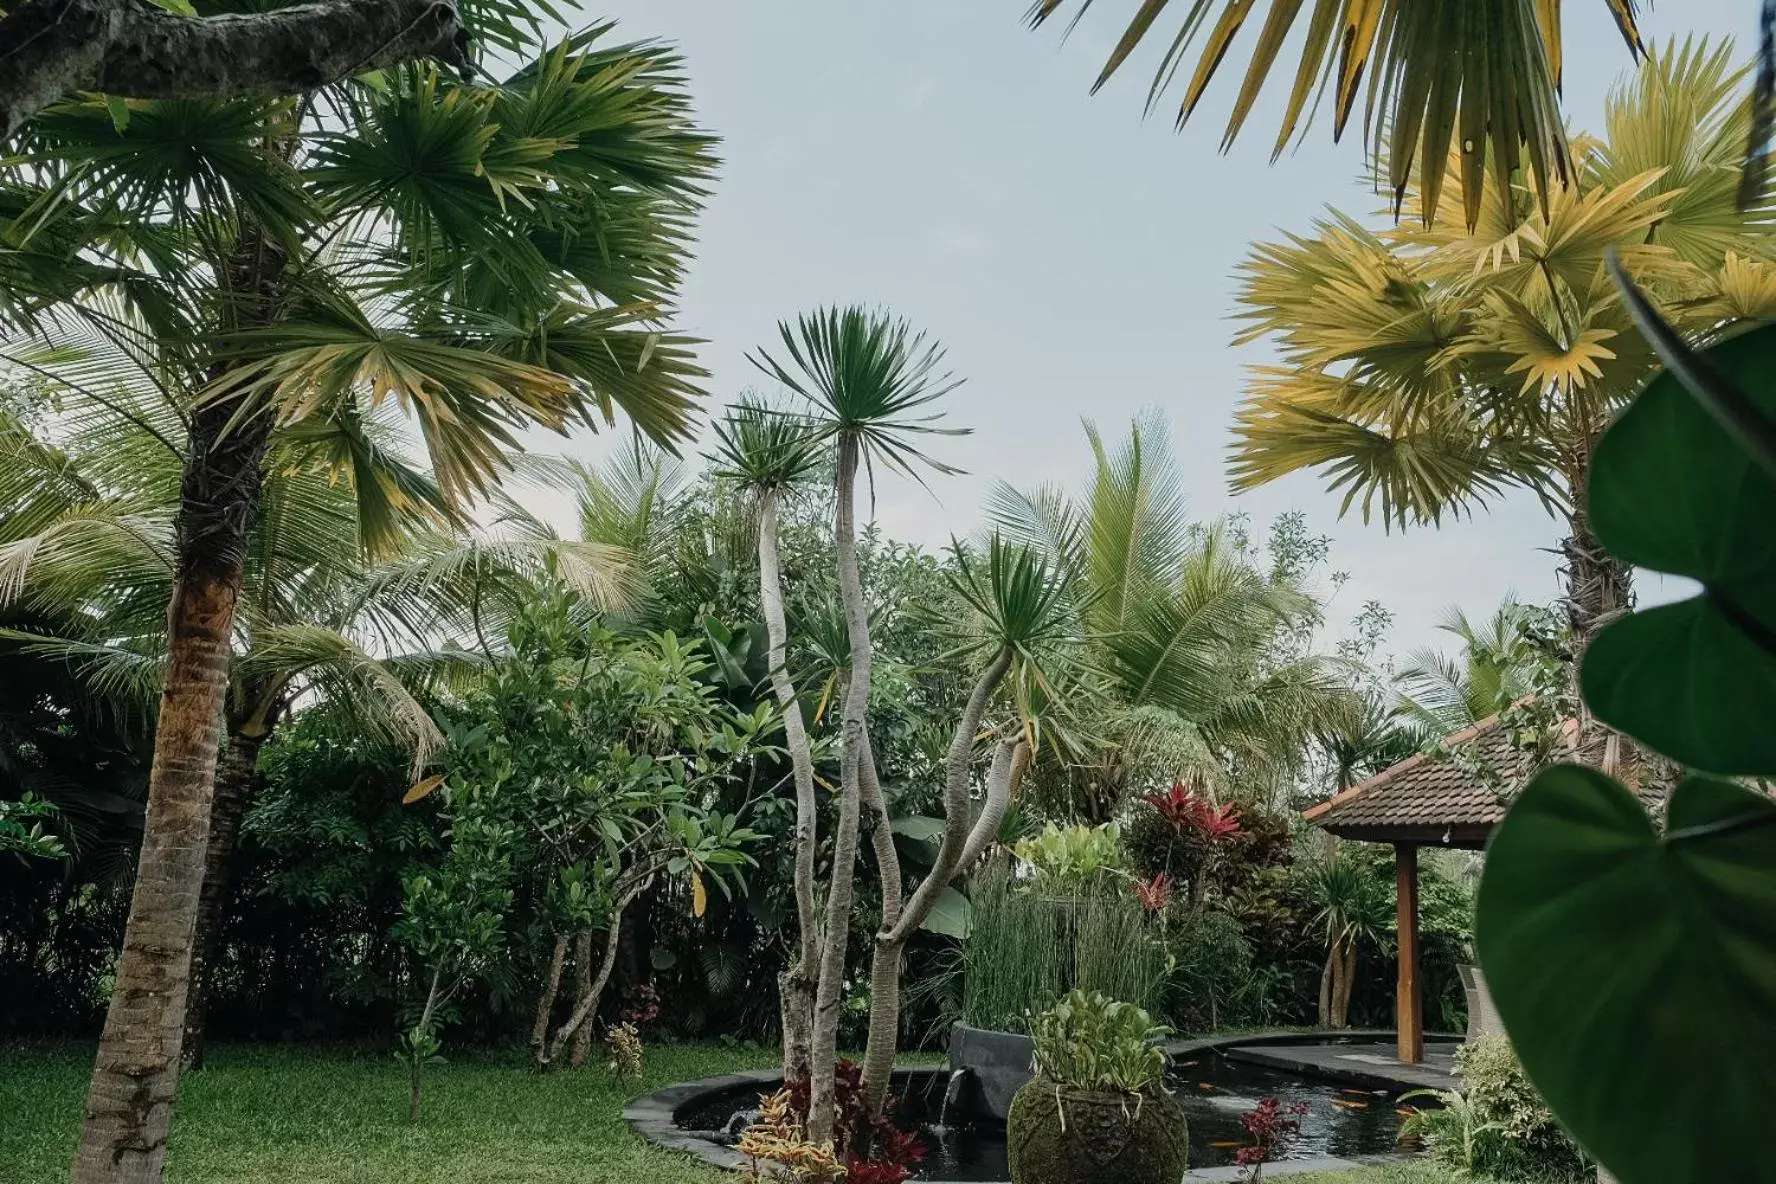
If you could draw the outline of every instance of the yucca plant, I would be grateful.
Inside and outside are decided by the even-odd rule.
[[[873,652],[857,554],[855,502],[859,470],[872,474],[875,463],[911,475],[921,466],[943,472],[952,470],[921,453],[914,443],[922,436],[959,433],[936,425],[931,406],[959,383],[942,370],[943,351],[903,320],[857,307],[821,309],[779,326],[783,359],[761,348],[752,359],[764,373],[807,402],[816,437],[830,442],[836,454],[834,540],[840,598],[845,620],[848,669],[841,716],[839,809],[825,916],[825,932],[811,1031],[810,1138],[817,1142],[831,1139],[835,1112],[834,1073],[861,812],[867,795],[872,808],[884,814],[866,725]],[[892,838],[882,826],[881,835],[883,867],[892,861]]]
[[[1466,515],[1513,490],[1528,491],[1568,524],[1563,554],[1571,632],[1581,651],[1597,627],[1631,603],[1630,568],[1606,555],[1593,536],[1580,491],[1600,432],[1659,365],[1606,276],[1605,259],[1612,250],[1684,331],[1701,340],[1776,311],[1776,268],[1769,264],[1774,206],[1765,192],[1742,211],[1737,197],[1750,107],[1731,46],[1700,41],[1667,46],[1610,95],[1602,139],[1578,139],[1572,185],[1541,188],[1532,177],[1487,186],[1474,233],[1453,219],[1373,230],[1342,214],[1319,223],[1310,235],[1258,246],[1244,266],[1242,340],[1274,339],[1282,364],[1256,369],[1238,417],[1232,479],[1243,490],[1310,467],[1326,474],[1343,507],[1403,528]]]
[[[460,82],[429,66],[405,66],[290,98],[67,99],[41,111],[11,143],[0,171],[0,255],[7,285],[4,358],[91,391],[75,361],[24,355],[85,331],[109,340],[178,417],[184,438],[166,667],[137,888],[72,1180],[158,1181],[176,1078],[183,1007],[233,633],[268,454],[276,433],[308,431],[336,440],[336,478],[361,491],[372,487],[364,423],[381,407],[399,408],[417,424],[442,503],[455,511],[495,484],[523,428],[600,424],[622,410],[644,431],[666,441],[685,434],[700,375],[687,342],[663,326],[685,250],[687,225],[711,168],[710,141],[692,124],[676,56],[657,46],[614,46],[604,25],[545,48],[532,25],[516,43],[536,59],[493,86]]]
[[[1331,97],[1334,139],[1343,135],[1367,75],[1364,123],[1387,166],[1384,173],[1397,212],[1404,203],[1416,159],[1422,161],[1419,171],[1420,211],[1426,223],[1437,218],[1444,181],[1443,161],[1454,151],[1467,226],[1479,219],[1485,173],[1505,187],[1520,170],[1531,174],[1544,198],[1570,175],[1574,163],[1556,99],[1562,77],[1562,26],[1559,0],[1314,0],[1271,0],[1254,41],[1222,146],[1232,146],[1285,47],[1307,16],[1288,102],[1273,148],[1274,161],[1324,98]],[[1224,0],[1214,18],[1214,0],[1140,0],[1093,85],[1094,92],[1109,80],[1144,42],[1165,42],[1147,94],[1148,110],[1172,87],[1193,51],[1198,51],[1175,118],[1180,128],[1194,112],[1214,74],[1230,59],[1238,35],[1259,6],[1251,0]],[[1642,53],[1634,0],[1604,0],[1632,54]],[[1077,24],[1095,0],[1033,0],[1028,19],[1038,26],[1071,7]]]
[[[779,547],[779,513],[782,502],[804,490],[824,462],[826,450],[807,418],[743,400],[717,426],[719,474],[749,492],[756,506],[760,604],[766,627],[770,684],[784,720],[785,745],[791,759],[796,801],[794,890],[799,942],[796,961],[780,978],[784,1080],[801,1081],[811,1077],[814,1006],[822,957],[820,922],[815,903],[815,860],[817,844],[817,802],[812,751],[801,702],[788,665],[788,633]]]

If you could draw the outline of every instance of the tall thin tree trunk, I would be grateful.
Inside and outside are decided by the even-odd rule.
[[[267,733],[245,734],[232,733],[218,763],[213,794],[203,882],[194,931],[191,966],[185,1011],[182,1059],[186,1070],[202,1070],[204,1060],[207,1007],[212,964],[217,948],[232,883],[230,871],[245,811],[258,786],[257,761]]]
[[[1566,607],[1572,642],[1572,674],[1576,689],[1581,661],[1593,638],[1604,626],[1633,607],[1632,567],[1608,553],[1592,531],[1584,495],[1585,481],[1595,443],[1595,437],[1578,453],[1572,481],[1574,508],[1569,517],[1569,535],[1561,544],[1566,582]],[[1575,758],[1581,763],[1633,780],[1638,758],[1632,740],[1595,718],[1580,695]]]
[[[590,985],[579,997],[572,1015],[556,1031],[547,1046],[540,1066],[545,1072],[558,1060],[564,1047],[585,1026],[589,1025],[611,975],[620,942],[623,915],[634,894],[621,897],[609,916],[605,945],[600,966]],[[583,940],[589,943],[590,933],[583,935]],[[581,964],[590,964],[589,955]]]
[[[839,443],[836,486],[835,546],[840,592],[849,641],[850,677],[841,715],[840,802],[825,919],[821,965],[816,990],[810,1054],[810,1105],[807,1123],[808,1139],[817,1145],[832,1142],[835,1120],[835,1077],[838,1036],[857,855],[861,799],[860,768],[866,747],[867,710],[872,674],[872,649],[856,549],[854,503],[859,443],[846,436]]]
[[[1336,948],[1329,950],[1320,979],[1318,998],[1318,1020],[1321,1027],[1328,1029],[1333,1028],[1332,1013],[1333,992],[1336,963]]]
[[[569,934],[563,933],[556,936],[553,947],[548,972],[537,1004],[530,1039],[530,1045],[533,1061],[539,1064],[548,1034],[550,1021],[564,968],[569,939]]]
[[[820,932],[814,897],[817,809],[811,750],[799,700],[787,669],[787,631],[779,553],[778,490],[768,489],[761,492],[758,543],[761,602],[769,644],[768,657],[772,690],[784,717],[785,744],[791,760],[796,800],[794,887],[800,944],[796,962],[780,978],[784,1079],[789,1082],[809,1078],[815,986],[820,956]]]
[[[84,1113],[83,1129],[69,1184],[160,1184],[181,1056],[190,967],[208,845],[211,804],[231,658],[232,636],[249,532],[257,507],[271,418],[265,414],[228,427],[238,407],[227,400],[198,407],[190,414],[176,541],[177,568],[168,613],[168,653],[149,782],[147,815],[129,916]],[[274,323],[283,297],[284,255],[274,242],[243,223],[237,251],[217,277],[225,294],[220,320],[224,330]]]
[[[575,956],[576,989],[575,1010],[597,1005],[594,996],[594,971],[592,965],[593,939],[592,930],[581,931],[577,940]],[[569,1063],[571,1068],[584,1068],[590,1057],[592,1023],[584,1022],[575,1033],[570,1046]],[[614,959],[617,944],[613,943],[606,950],[607,960]],[[608,964],[603,976],[608,979],[610,972]]]
[[[182,491],[177,546],[178,570],[168,617],[168,657],[149,784],[147,816],[124,941],[85,1109],[85,1126],[70,1176],[71,1184],[159,1184],[183,1040],[195,932],[203,889],[222,714],[228,682],[234,621],[248,530],[257,503],[267,426],[262,417],[222,434],[233,407],[220,404],[194,412]]]

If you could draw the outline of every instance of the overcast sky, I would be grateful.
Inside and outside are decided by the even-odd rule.
[[[1078,486],[1088,466],[1081,416],[1116,434],[1144,406],[1169,415],[1195,516],[1248,512],[1259,524],[1293,507],[1334,540],[1333,565],[1351,575],[1331,610],[1340,621],[1374,598],[1396,613],[1395,653],[1436,640],[1435,623],[1448,605],[1486,614],[1509,590],[1541,601],[1557,596],[1556,525],[1526,496],[1472,520],[1402,535],[1337,517],[1337,502],[1310,473],[1234,498],[1226,487],[1225,454],[1246,368],[1269,357],[1268,346],[1231,347],[1234,269],[1251,241],[1306,227],[1327,204],[1366,215],[1378,201],[1355,181],[1363,165],[1360,141],[1333,146],[1328,123],[1315,124],[1303,148],[1272,166],[1267,158],[1285,88],[1271,86],[1229,155],[1218,154],[1222,125],[1255,28],[1247,31],[1186,132],[1174,135],[1169,114],[1142,121],[1145,61],[1125,67],[1127,77],[1093,98],[1086,91],[1131,4],[1102,2],[1071,38],[1023,26],[1024,0],[609,0],[582,18],[618,17],[624,38],[665,37],[683,50],[700,119],[723,139],[721,176],[703,219],[679,323],[700,338],[718,400],[761,382],[742,355],[774,339],[777,320],[824,302],[882,303],[939,338],[966,384],[948,399],[948,419],[974,433],[932,449],[968,474],[933,481],[936,496],[891,480],[879,486],[878,517],[893,535],[936,546],[977,526],[982,493],[993,479]],[[1597,126],[1607,88],[1630,64],[1602,0],[1576,0],[1567,9],[1567,114],[1576,127]],[[1755,45],[1753,0],[1666,0],[1642,16],[1648,43],[1691,31],[1736,37],[1748,57]],[[1643,597],[1674,595],[1646,577]],[[595,454],[601,445],[575,442],[570,451]]]

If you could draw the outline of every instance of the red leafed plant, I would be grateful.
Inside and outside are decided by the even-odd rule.
[[[1230,840],[1242,833],[1240,807],[1231,803],[1219,806],[1178,782],[1167,792],[1143,798],[1175,829],[1208,844],[1216,844]]]
[[[835,1073],[835,1107],[834,1142],[844,1155],[847,1184],[900,1184],[911,1177],[913,1168],[925,1157],[927,1148],[915,1135],[899,1129],[885,1114],[869,1114],[865,1105],[861,1079],[861,1066],[851,1060],[839,1060]],[[788,1083],[792,1109],[805,1122],[810,1105],[810,1083],[804,1079]]]
[[[1173,885],[1173,877],[1163,872],[1156,875],[1148,882],[1136,881],[1132,886],[1134,893],[1144,910],[1150,913],[1157,913],[1163,910],[1169,902]]]
[[[1309,1111],[1306,1103],[1298,1102],[1284,1108],[1276,1097],[1266,1097],[1241,1118],[1241,1124],[1254,1141],[1251,1145],[1240,1148],[1236,1154],[1236,1163],[1247,1170],[1243,1178],[1250,1184],[1261,1182],[1263,1165],[1285,1151],[1300,1134],[1300,1117]]]

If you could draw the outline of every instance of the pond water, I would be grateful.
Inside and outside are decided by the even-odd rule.
[[[1300,1101],[1309,1108],[1300,1118],[1301,1134],[1294,1146],[1276,1157],[1280,1161],[1326,1157],[1352,1158],[1396,1153],[1403,1108],[1395,1091],[1363,1089],[1304,1077],[1234,1060],[1213,1051],[1173,1064],[1167,1078],[1189,1116],[1190,1166],[1194,1169],[1234,1164],[1238,1148],[1250,1142],[1239,1120],[1264,1097],[1275,1097],[1286,1107]],[[1009,1179],[1004,1127],[995,1123],[956,1122],[943,1106],[945,1079],[935,1074],[924,1083],[910,1086],[903,1095],[901,1121],[918,1128],[928,1149],[918,1178],[948,1181],[1002,1182]],[[736,1092],[716,1096],[676,1117],[679,1127],[727,1144],[737,1137],[757,1103],[756,1093]]]

